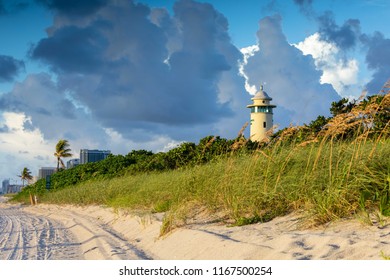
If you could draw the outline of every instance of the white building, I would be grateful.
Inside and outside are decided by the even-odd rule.
[[[269,102],[272,100],[264,90],[262,84],[259,90],[251,100],[253,100],[253,104],[246,106],[251,109],[251,113],[250,118],[251,116],[250,127],[250,139],[253,141],[260,141],[264,140],[267,136],[267,132],[273,127],[273,108],[277,107]]]

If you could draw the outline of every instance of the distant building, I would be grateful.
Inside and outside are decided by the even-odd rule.
[[[5,179],[7,180],[3,180],[2,183],[2,187],[1,191],[3,194],[7,193],[8,187],[10,184],[10,183],[9,179]]]
[[[100,161],[106,159],[111,153],[111,151],[107,150],[95,150],[81,149],[80,152],[80,164],[84,164],[87,163]]]
[[[14,184],[12,185],[8,185],[7,189],[7,193],[17,193],[21,191],[22,187],[22,185],[18,185]]]
[[[6,179],[7,180],[3,180],[2,185],[2,187],[0,191],[3,194],[12,193],[16,193],[21,191],[22,186],[20,185],[14,184],[10,184],[10,180]]]
[[[72,159],[68,161],[67,164],[67,169],[73,168],[74,167],[80,164],[80,159]]]
[[[55,167],[43,167],[39,169],[38,174],[38,179],[46,178],[46,176],[53,175],[51,174],[55,173],[56,169]]]

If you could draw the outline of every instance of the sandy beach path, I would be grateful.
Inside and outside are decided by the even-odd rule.
[[[0,208],[0,260],[30,260],[67,259],[69,260],[82,258],[80,245],[68,229],[58,222],[41,216],[37,216],[23,212],[19,206],[12,206],[14,207]]]
[[[148,259],[149,257],[142,252],[138,250],[119,234],[114,230],[102,224],[96,219],[71,211],[63,211],[55,213],[55,207],[52,214],[47,208],[31,207],[24,207],[16,205],[5,204],[0,202],[0,260],[70,260],[74,259],[111,260]]]
[[[355,218],[342,220],[313,229],[300,230],[300,218],[296,213],[276,218],[270,222],[238,227],[230,227],[226,225],[215,223],[210,223],[204,220],[196,220],[162,237],[160,231],[163,213],[142,216],[129,213],[124,210],[116,211],[111,208],[99,206],[89,206],[85,207],[73,206],[40,205],[36,207],[27,207],[25,211],[44,214],[48,217],[58,220],[69,226],[74,226],[70,229],[81,240],[88,240],[92,235],[92,231],[97,235],[116,236],[123,245],[118,250],[125,248],[134,254],[133,258],[164,260],[206,260],[234,260],[259,259],[282,260],[337,260],[341,259],[358,260],[383,260],[383,255],[390,256],[390,224],[382,225],[377,224],[371,225],[361,222]],[[103,244],[84,242],[84,244],[94,249],[85,255],[90,258],[97,257],[108,259],[115,257],[112,252],[108,255],[91,255],[94,251],[98,252]],[[114,246],[109,247],[112,251]]]
[[[231,227],[217,223],[211,223],[203,219],[194,221],[161,237],[160,232],[163,214],[142,215],[100,206],[72,206],[44,205],[21,207],[9,205],[2,207],[0,202],[1,234],[0,259],[102,259],[107,260],[130,259],[181,260],[245,260],[249,259],[288,260],[380,260],[390,257],[390,223],[375,223],[371,225],[354,218],[341,220],[313,229],[301,229],[299,225],[301,220],[296,212],[283,217],[276,218],[269,222],[239,227]]]

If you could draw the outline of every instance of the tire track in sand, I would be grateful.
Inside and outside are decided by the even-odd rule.
[[[0,260],[36,260],[59,259],[83,259],[81,252],[80,245],[69,231],[60,223],[43,217],[39,217],[22,211],[20,207],[10,206],[12,207],[0,207]]]
[[[58,260],[87,259],[120,260],[143,259],[151,259],[150,255],[138,248],[117,232],[107,225],[85,215],[71,211],[63,211],[59,214],[53,211],[39,207],[26,207],[6,205],[0,203],[0,260],[45,260],[49,259]]]

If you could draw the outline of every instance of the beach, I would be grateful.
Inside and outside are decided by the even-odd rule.
[[[172,231],[164,236],[160,236],[163,214],[156,214],[142,215],[100,206],[73,206],[40,205],[36,206],[19,206],[18,212],[27,214],[59,224],[69,232],[69,238],[74,238],[73,243],[79,244],[78,249],[71,251],[67,257],[66,253],[60,256],[65,259],[89,259],[94,260],[117,259],[191,260],[254,260],[258,259],[283,260],[381,260],[390,254],[390,225],[377,224],[371,225],[356,218],[334,222],[316,228],[302,229],[300,216],[295,213],[276,218],[269,222],[237,227],[231,227],[227,225],[199,220]],[[1,209],[7,209],[14,206],[2,203]],[[81,254],[75,256],[77,250]]]

